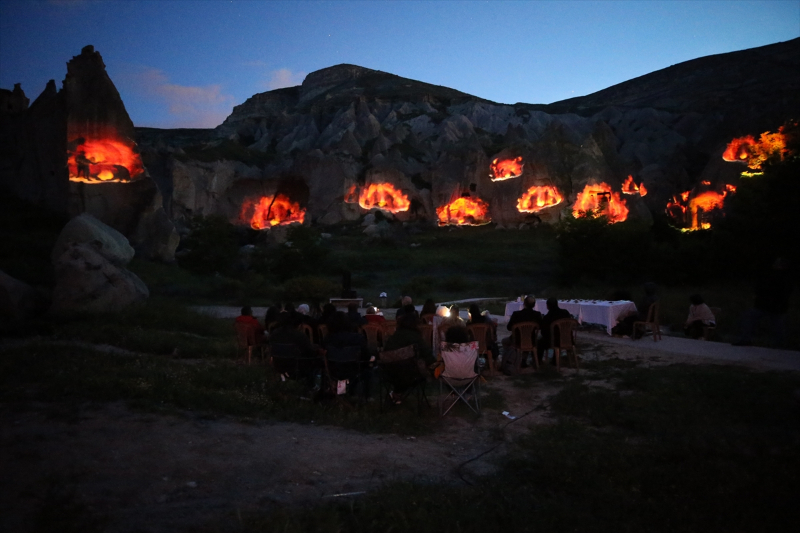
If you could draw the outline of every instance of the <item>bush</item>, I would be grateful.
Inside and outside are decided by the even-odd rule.
[[[184,254],[178,254],[180,257],[179,262],[181,266],[193,272],[201,274],[228,274],[232,272],[238,252],[239,245],[236,233],[235,227],[223,218],[218,216],[202,217],[197,216],[191,220],[192,231],[182,244]]]
[[[283,300],[295,302],[302,301],[308,301],[317,303],[326,301],[338,292],[339,287],[336,283],[324,278],[312,276],[303,276],[290,279],[284,283],[282,293]]]
[[[288,231],[286,245],[278,247],[269,260],[271,272],[280,280],[284,281],[294,277],[318,274],[325,271],[329,272],[333,269],[327,261],[329,254],[329,249],[323,246],[319,231],[313,228],[294,224]]]

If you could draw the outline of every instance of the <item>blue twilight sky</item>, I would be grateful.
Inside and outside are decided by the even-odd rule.
[[[444,1],[383,1],[99,0],[0,0],[0,87],[10,89],[19,82],[32,101],[52,78],[60,86],[66,72],[65,63],[89,43],[100,52],[135,126],[170,127],[213,127],[221,123],[233,108],[257,92],[300,84],[307,73],[341,63],[350,63],[448,87],[501,103],[547,103],[587,94],[689,59],[789,40],[800,36],[800,2],[796,0],[744,1]]]

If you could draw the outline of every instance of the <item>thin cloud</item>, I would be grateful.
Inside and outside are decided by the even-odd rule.
[[[207,128],[212,128],[222,123],[230,113],[235,102],[233,96],[222,93],[222,86],[218,84],[203,86],[187,86],[171,83],[165,73],[157,69],[148,68],[142,71],[133,77],[133,88],[138,92],[149,98],[154,99],[165,105],[171,118],[172,127]]]
[[[281,88],[297,86],[301,84],[306,75],[306,72],[293,72],[289,69],[283,68],[270,72],[270,78],[264,84],[267,89],[272,90]]]

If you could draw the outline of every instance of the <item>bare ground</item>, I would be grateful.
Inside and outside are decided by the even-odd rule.
[[[365,434],[333,427],[288,423],[243,423],[232,419],[210,420],[188,413],[167,416],[136,412],[119,403],[87,407],[72,413],[51,404],[0,405],[0,470],[3,474],[0,498],[0,531],[23,531],[41,528],[48,509],[56,505],[81,520],[96,519],[104,531],[121,532],[150,531],[161,532],[191,529],[223,519],[234,525],[242,513],[286,505],[314,504],[332,499],[355,497],[394,479],[420,482],[469,483],[475,476],[491,472],[495,461],[507,452],[514,439],[533,425],[549,423],[548,399],[560,388],[560,382],[536,382],[535,388],[520,387],[512,378],[500,375],[491,378],[485,387],[503,394],[507,411],[518,417],[514,422],[495,409],[486,408],[480,418],[468,416],[445,416],[435,434],[418,437]],[[645,342],[630,347],[591,337],[592,348],[583,353],[584,360],[616,358],[639,361],[643,365],[715,362],[694,356],[659,351]],[[770,369],[762,362],[755,362],[755,368]],[[561,369],[566,376],[576,371]]]

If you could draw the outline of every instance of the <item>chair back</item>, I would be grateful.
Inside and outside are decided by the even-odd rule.
[[[332,346],[327,349],[325,356],[325,368],[329,379],[331,383],[341,380],[355,380],[359,378],[362,373],[362,369],[365,364],[361,357],[361,346],[350,346],[338,347]]]
[[[533,351],[536,347],[536,339],[539,329],[539,324],[531,321],[532,322],[521,322],[515,325],[512,330],[512,334],[514,339],[515,347],[522,352]]]
[[[387,338],[392,335],[396,331],[397,327],[397,320],[386,320],[380,324],[383,332],[383,338]]]
[[[653,302],[648,309],[647,320],[648,323],[659,324],[659,302]]]
[[[430,324],[421,324],[418,328],[426,345],[433,348],[433,326]]]
[[[550,332],[551,348],[572,349],[575,344],[575,339],[578,323],[575,319],[569,318],[558,319],[552,322],[550,328]]]
[[[326,353],[326,359],[330,362],[353,362],[361,360],[361,346],[342,346],[344,347],[328,346]]]
[[[491,330],[490,325],[483,323],[474,323],[467,326],[468,333],[471,339],[478,342],[479,349],[479,354],[485,354],[488,350],[488,341]]]
[[[380,364],[390,364],[414,358],[416,352],[414,344],[389,351],[383,351],[380,355]]]
[[[314,335],[313,328],[310,324],[301,323],[298,327],[298,329],[304,333],[306,335],[310,342],[314,343]]]
[[[475,366],[478,355],[478,341],[472,341],[467,343],[441,343],[440,351],[445,367],[441,375],[444,378],[460,380],[461,379],[472,379],[476,377]]]
[[[376,352],[380,350],[383,345],[384,333],[382,328],[380,325],[367,323],[360,326],[359,330],[366,338],[369,350],[372,352]]]
[[[256,344],[255,339],[255,329],[248,324],[242,323],[235,323],[235,328],[237,339],[237,344],[240,349],[245,349]]]

